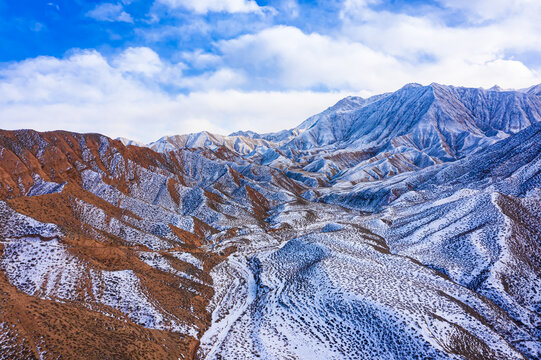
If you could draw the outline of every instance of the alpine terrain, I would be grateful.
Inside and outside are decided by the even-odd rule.
[[[464,88],[440,85],[409,84],[397,91],[368,98],[349,97],[291,129],[265,135],[243,130],[227,136],[208,133],[168,136],[146,145],[128,139],[66,132],[0,131],[0,359],[532,359],[541,359],[541,85],[521,90]]]

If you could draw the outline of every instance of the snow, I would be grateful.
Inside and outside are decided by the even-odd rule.
[[[7,240],[3,243],[5,247],[0,263],[2,269],[6,274],[11,284],[30,295],[46,299],[69,300],[81,300],[81,294],[84,300],[90,303],[95,301],[124,312],[131,320],[145,327],[179,332],[193,336],[197,335],[197,330],[187,324],[183,324],[174,319],[167,319],[151,300],[141,286],[139,278],[132,270],[111,271],[90,269],[88,273],[84,272],[85,267],[83,262],[69,252],[65,246],[57,238],[46,241],[33,237]],[[80,281],[88,276],[92,284],[91,293],[79,293]]]
[[[216,292],[211,307],[213,324],[201,340],[200,356],[206,359],[229,358],[318,358],[341,359],[391,358],[410,359],[420,353],[435,359],[449,359],[445,344],[466,331],[480,337],[498,356],[517,360],[522,356],[500,339],[500,331],[528,337],[525,331],[508,318],[501,318],[501,313],[470,290],[442,277],[435,271],[399,254],[386,253],[381,250],[383,238],[363,228],[365,219],[342,209],[322,204],[298,205],[291,204],[278,210],[280,214],[273,218],[273,223],[296,222],[297,236],[289,241],[262,249],[249,243],[212,271]],[[333,216],[357,225],[337,228],[331,232],[313,232],[314,227],[324,228]],[[306,206],[317,212],[317,218],[304,225],[297,217],[306,214]],[[481,315],[472,314],[460,303],[465,303]],[[493,324],[489,327],[480,317]]]
[[[321,231],[324,232],[331,232],[338,231],[344,228],[343,227],[343,226],[339,224],[333,223],[328,223],[323,227]]]
[[[463,358],[534,359],[539,357],[538,325],[541,296],[539,258],[541,198],[541,101],[535,88],[518,91],[471,89],[437,85],[409,84],[398,91],[365,99],[350,96],[293,129],[269,134],[241,132],[225,136],[203,133],[165,137],[147,146],[162,153],[143,165],[122,155],[105,136],[99,138],[98,160],[81,139],[82,159],[72,165],[81,172],[82,188],[108,203],[105,207],[83,198],[71,201],[75,218],[83,224],[86,235],[106,247],[111,239],[132,250],[138,267],[99,268],[78,254],[57,225],[43,223],[15,211],[5,202],[0,202],[0,237],[3,247],[0,265],[10,283],[29,295],[56,301],[79,301],[90,308],[98,303],[118,310],[141,326],[200,337],[199,357],[207,359],[366,359]],[[200,289],[212,287],[213,295],[207,309],[212,323],[203,335],[195,325],[168,313],[141,280],[141,266],[154,274],[164,273],[200,301],[210,294]],[[65,184],[35,178],[26,196],[39,196],[63,191]],[[270,208],[267,214],[256,213],[247,187],[259,192]],[[174,227],[193,233],[203,244],[197,248],[175,235]],[[208,279],[209,260],[235,250],[212,270]],[[0,349],[7,346],[7,326],[0,322]],[[44,154],[44,144],[39,144],[38,158]]]
[[[43,181],[40,177],[37,180],[27,193],[26,196],[35,196],[47,194],[58,193],[62,191],[66,183],[59,183]]]
[[[194,266],[200,270],[203,270],[203,266],[202,262],[191,254],[186,252],[173,251],[169,253],[180,260],[190,264]]]

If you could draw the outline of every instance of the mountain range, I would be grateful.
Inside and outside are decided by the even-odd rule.
[[[263,134],[242,130],[226,136],[205,132],[164,137],[147,145],[128,139],[62,131],[40,132],[30,130],[0,131],[0,359],[117,359],[541,359],[541,85],[521,90],[466,88],[441,85],[408,84],[397,91],[366,98],[348,97],[292,129]]]

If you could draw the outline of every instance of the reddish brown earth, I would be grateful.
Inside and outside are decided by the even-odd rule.
[[[188,231],[169,223],[169,227],[176,238],[161,238],[171,246],[159,253],[178,271],[198,279],[194,281],[151,267],[141,260],[137,254],[152,251],[144,245],[128,243],[121,237],[88,224],[83,216],[80,204],[84,203],[104,212],[108,224],[114,219],[129,228],[143,219],[128,209],[122,208],[84,189],[81,171],[91,169],[102,174],[102,181],[130,197],[132,189],[139,184],[142,169],[169,176],[166,187],[175,205],[182,201],[178,186],[186,186],[184,167],[177,157],[160,154],[146,148],[129,146],[97,134],[77,134],[61,131],[41,133],[26,130],[21,131],[0,131],[0,199],[16,212],[43,223],[54,224],[63,231],[59,240],[84,266],[84,271],[98,270],[113,271],[131,269],[139,279],[144,292],[157,304],[163,313],[169,314],[183,323],[194,324],[199,330],[199,337],[210,324],[210,315],[206,309],[213,294],[210,270],[235,249],[231,248],[218,254],[204,247],[207,238],[221,232],[193,215],[193,231]],[[59,301],[29,295],[12,285],[0,268],[0,320],[9,339],[1,358],[36,358],[45,353],[47,358],[125,359],[194,359],[198,343],[198,338],[164,330],[148,329],[132,321],[123,313],[105,305],[89,304],[87,300],[92,288],[90,276],[83,276],[78,283],[78,294],[72,294],[76,300]],[[255,189],[243,184],[244,176],[231,169],[235,186],[244,187],[256,221],[261,223],[270,205],[269,201]],[[48,182],[66,183],[62,191],[38,196],[25,196],[35,183],[35,175]],[[208,207],[218,211],[228,198],[209,191],[204,192]],[[203,264],[201,269],[170,255],[176,251],[189,252]],[[236,155],[224,148],[204,155],[211,159],[231,159]],[[297,185],[284,177],[277,180],[294,191],[303,190]],[[236,235],[237,229],[232,228],[220,234],[219,238],[229,238]],[[10,225],[6,219],[0,219],[0,233],[7,233]],[[123,159],[116,168],[112,164],[115,156]],[[3,236],[0,240],[0,258],[4,249]],[[185,288],[196,289],[197,294]]]

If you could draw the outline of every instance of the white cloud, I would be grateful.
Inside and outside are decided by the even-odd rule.
[[[409,15],[380,10],[374,10],[367,5],[366,0],[347,0],[344,4],[341,14],[343,22],[342,35],[353,41],[362,43],[373,49],[422,67],[418,58],[428,57],[436,61],[470,62],[475,66],[484,63],[502,59],[512,54],[519,54],[526,51],[533,51],[541,54],[539,47],[541,40],[541,2],[533,0],[467,0],[438,0],[444,7],[461,12],[467,18],[458,24],[449,25],[449,11],[432,10]],[[461,18],[453,15],[452,19]]]
[[[508,39],[498,30],[483,28],[476,30],[450,29],[423,19],[387,13],[365,25],[348,27],[342,36],[334,37],[317,34],[306,34],[294,27],[280,26],[218,43],[224,65],[245,73],[244,77],[251,80],[249,85],[267,88],[305,90],[317,88],[327,88],[344,91],[362,91],[378,92],[393,90],[408,82],[430,83],[435,82],[457,85],[488,87],[496,83],[507,88],[520,88],[541,82],[541,74],[515,59],[504,59],[502,43]],[[395,20],[394,24],[386,20]]]
[[[520,48],[538,48],[537,44],[541,37],[541,24],[537,20],[541,13],[541,7],[527,16],[510,16],[498,22],[492,22],[482,25],[447,26],[438,17],[430,16],[412,16],[387,12],[377,12],[366,9],[362,14],[363,23],[359,21],[355,13],[349,13],[350,16],[344,17],[344,33],[356,41],[362,42],[374,47],[378,47],[390,53],[400,54],[405,52],[407,48],[413,46],[413,50],[418,51],[423,50],[427,52],[431,51],[442,55],[450,55],[465,56],[467,51],[474,54],[493,54],[507,48],[515,49]]]
[[[453,0],[436,0],[441,4],[447,8],[462,11],[472,22],[482,22],[482,21],[506,18],[517,15],[532,15],[538,18],[539,12],[541,5],[538,0]]]
[[[184,8],[200,14],[205,14],[209,12],[243,13],[252,12],[261,12],[264,8],[259,6],[254,0],[156,0],[159,2],[171,8]]]
[[[309,116],[331,105],[347,94],[343,93],[319,93],[307,91],[294,91],[280,92],[270,91],[248,92],[229,90],[194,91],[188,94],[172,95],[160,90],[158,86],[148,86],[149,78],[158,83],[176,66],[160,60],[149,48],[131,48],[111,59],[107,59],[96,51],[82,51],[62,59],[51,57],[40,57],[12,64],[0,71],[0,128],[8,129],[31,128],[38,130],[62,129],[81,132],[100,132],[113,137],[122,136],[148,142],[167,134],[185,133],[206,130],[224,134],[241,129],[249,129],[257,131],[275,131],[295,126]],[[133,76],[134,72],[144,74],[144,78]],[[189,77],[181,81],[189,81]]]
[[[221,57],[215,54],[206,53],[199,49],[191,52],[185,52],[181,54],[182,58],[189,62],[192,67],[197,69],[208,68],[214,66],[221,63]]]
[[[228,68],[223,68],[215,71],[211,71],[198,75],[184,78],[179,80],[178,85],[184,88],[195,91],[210,90],[223,90],[243,87],[248,81],[243,74]]]
[[[237,130],[254,130],[258,132],[266,132],[277,131],[294,127],[310,116],[322,111],[351,93],[338,92],[334,93],[326,93],[307,91],[253,91],[249,92],[233,90],[220,90],[222,91],[194,92],[186,96],[182,95],[177,98],[185,113],[186,118],[195,121],[200,118],[206,119],[210,123],[229,132]]]
[[[409,82],[431,83],[436,82],[456,85],[489,87],[496,83],[505,88],[522,88],[541,82],[541,61],[534,60],[541,58],[541,2],[532,0],[493,0],[465,1],[438,0],[446,11],[436,7],[423,7],[414,15],[387,11],[382,0],[344,0],[340,14],[342,26],[331,34],[305,33],[293,26],[273,26],[257,32],[218,42],[215,46],[219,54],[209,54],[215,66],[227,67],[250,81],[235,85],[253,89],[280,89],[295,90],[328,89],[343,91],[367,90],[373,92],[389,91]],[[460,23],[449,24],[449,8],[467,15]],[[193,55],[195,59],[202,57],[200,52]]]
[[[158,54],[146,47],[139,47],[135,48],[131,47],[124,51],[120,55],[113,59],[113,65],[122,72],[131,72],[138,73],[150,76],[158,73],[162,70],[164,66]]]
[[[137,35],[146,40],[146,42],[153,43],[169,40],[183,41],[192,38],[194,34],[203,35],[208,34],[212,27],[205,21],[201,19],[195,18],[181,25],[164,25],[147,28],[135,28],[134,30]],[[151,22],[155,22],[159,21],[159,17],[155,14],[149,14],[151,17]]]
[[[246,76],[253,80],[254,84],[276,88],[296,89],[325,88],[353,91],[383,87],[395,88],[407,79],[400,63],[392,57],[373,50],[362,44],[318,34],[305,34],[295,27],[278,26],[264,30],[256,34],[245,35],[235,39],[219,42],[218,47],[222,53],[224,64],[247,71]]]
[[[89,11],[86,15],[97,20],[103,21],[116,22],[123,22],[134,23],[131,15],[124,11],[123,7],[120,3],[116,4],[110,3],[103,3],[96,6],[93,10]]]
[[[297,0],[283,0],[280,6],[279,10],[284,14],[290,17],[291,18],[297,18],[299,15],[300,8],[298,3]]]

